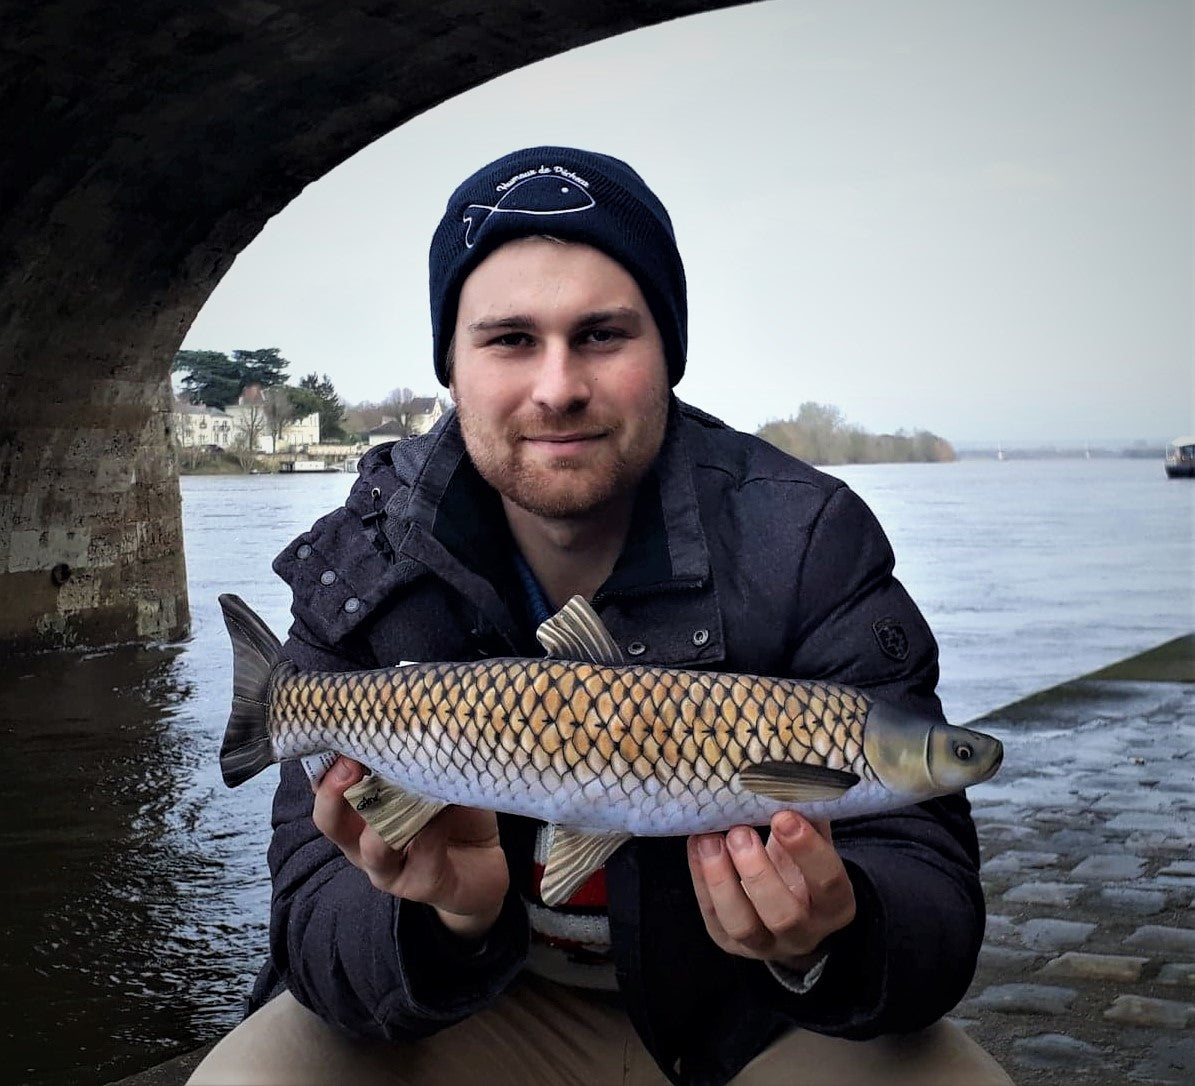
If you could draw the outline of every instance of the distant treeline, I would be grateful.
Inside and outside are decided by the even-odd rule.
[[[767,423],[756,432],[758,436],[794,456],[816,465],[905,462],[947,462],[956,459],[955,451],[949,442],[925,430],[874,435],[845,421],[839,408],[807,401],[801,405],[795,418]]]

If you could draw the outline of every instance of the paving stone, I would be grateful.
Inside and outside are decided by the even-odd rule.
[[[1157,977],[1160,983],[1166,985],[1178,985],[1195,986],[1195,962],[1182,962],[1164,964]]]
[[[1012,1046],[1013,1060],[1021,1066],[1036,1069],[1084,1070],[1105,1062],[1105,1054],[1103,1050],[1087,1042],[1058,1033],[1047,1033],[1019,1039]]]
[[[1145,965],[1151,960],[1147,957],[1097,954],[1070,951],[1045,963],[1041,970],[1042,974],[1062,977],[1135,981],[1139,978]]]
[[[1133,889],[1125,887],[1105,887],[1100,890],[1100,903],[1119,912],[1139,916],[1153,915],[1163,910],[1166,904],[1166,895],[1162,891]]]
[[[1164,875],[1185,876],[1195,876],[1195,861],[1176,861],[1161,869],[1158,874]]]
[[[1041,955],[1035,951],[1010,947],[993,945],[986,943],[981,946],[979,957],[979,964],[996,968],[1023,968]]]
[[[976,810],[976,821],[981,839],[986,842],[990,839],[1002,842],[1019,842],[1038,838],[1037,831],[1029,827],[1017,824],[1002,823],[998,824],[990,822],[980,817]]]
[[[1147,1051],[1146,1058],[1135,1065],[1131,1072],[1132,1078],[1166,1086],[1188,1086],[1195,1081],[1195,1039],[1184,1037],[1164,1037],[1155,1042]]]
[[[1117,997],[1109,1009],[1104,1012],[1104,1018],[1129,1025],[1177,1029],[1184,1029],[1195,1014],[1195,1005],[1178,1001],[1158,999],[1128,994],[1123,994]]]
[[[1152,788],[1126,792],[1123,787],[1099,799],[1092,805],[1096,811],[1148,811],[1161,813],[1176,806],[1180,799],[1173,793],[1153,790]]]
[[[970,1003],[974,1006],[993,1011],[1005,1013],[1058,1014],[1068,1011],[1078,993],[1073,988],[1033,984],[1015,983],[988,987]]]
[[[1185,891],[1195,890],[1195,878],[1160,875],[1148,880],[1148,886]]]
[[[1145,861],[1138,856],[1122,854],[1097,854],[1086,857],[1070,872],[1071,878],[1123,881],[1139,877],[1145,868]]]
[[[981,867],[981,874],[991,874],[1014,873],[1027,869],[1038,869],[1053,866],[1059,859],[1059,854],[1051,852],[1033,852],[1010,849],[990,860],[984,862]]]
[[[989,913],[986,918],[985,938],[992,939],[1006,938],[1014,936],[1017,930],[1016,925],[1009,916],[998,914]]]
[[[1119,830],[1169,833],[1176,826],[1173,816],[1154,813],[1127,811],[1117,815],[1104,824],[1107,830]]]
[[[1025,922],[1018,927],[1017,936],[1022,945],[1039,950],[1059,950],[1083,944],[1095,929],[1097,925],[1090,923],[1043,918],[1035,918]]]
[[[1049,882],[1029,882],[1012,888],[1003,894],[1003,901],[1015,903],[1041,904],[1062,907],[1072,906],[1085,888],[1081,885]]]
[[[1075,852],[1086,853],[1106,844],[1106,840],[1103,835],[1092,831],[1072,828],[1065,828],[1054,833],[1042,843],[1063,852]]]
[[[1195,954],[1195,930],[1161,926],[1146,925],[1138,928],[1133,934],[1124,940],[1123,946],[1175,954]]]
[[[1024,822],[1025,816],[1025,809],[1021,804],[998,802],[987,803],[969,791],[975,818],[989,825],[1020,824]]]

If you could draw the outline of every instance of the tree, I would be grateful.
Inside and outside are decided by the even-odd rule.
[[[241,369],[244,375],[244,385],[258,384],[266,388],[285,384],[286,379],[285,370],[290,366],[289,361],[281,356],[278,348],[247,350],[240,349],[232,351],[232,359]]]
[[[265,409],[255,404],[245,408],[237,424],[231,450],[244,470],[248,470],[257,460],[259,444],[264,436],[269,432]]]
[[[290,395],[296,390],[280,385],[262,389],[262,403],[266,429],[273,439],[275,452],[277,451],[282,431],[289,422],[297,416],[296,408]]]
[[[285,380],[284,370],[290,365],[289,361],[282,357],[278,348],[252,350],[235,350],[231,357],[221,352],[206,350],[177,352],[172,367],[173,371],[186,373],[182,383],[191,401],[211,406],[224,407],[235,402],[247,385],[256,384],[266,388],[283,384]]]
[[[299,416],[318,411],[320,418],[320,428],[321,440],[343,440],[345,436],[345,407],[326,372],[321,378],[314,372],[305,376],[300,380],[298,389],[291,390],[292,399],[296,399]]]
[[[757,431],[758,436],[785,451],[812,464],[873,463],[924,461],[949,461],[955,458],[953,446],[928,431],[920,430],[910,435],[901,430],[894,434],[873,435],[856,426],[847,424],[839,408],[807,401],[801,405],[795,418],[770,422]]]
[[[181,382],[186,392],[186,397],[190,402],[212,406],[223,407],[236,401],[244,385],[241,370],[234,361],[222,352],[206,350],[177,351],[172,367],[172,371],[186,373]]]

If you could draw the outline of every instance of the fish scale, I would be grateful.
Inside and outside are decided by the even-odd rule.
[[[447,802],[476,802],[477,794],[499,792],[534,805],[549,793],[557,804],[591,807],[589,797],[599,792],[637,807],[636,832],[661,833],[676,830],[677,820],[704,822],[744,803],[735,778],[740,769],[765,757],[850,771],[866,781],[876,777],[863,755],[860,738],[870,704],[862,694],[828,684],[693,671],[668,671],[648,665],[615,667],[549,660],[501,659],[469,664],[429,664],[367,672],[277,674],[271,690],[270,730],[277,758],[297,757],[323,749],[342,749],[391,779]],[[573,821],[593,813],[575,811]]]

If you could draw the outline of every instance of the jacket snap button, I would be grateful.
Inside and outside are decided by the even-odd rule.
[[[320,579],[321,583],[325,586],[331,586],[336,580],[336,573],[331,570],[326,570],[321,574]]]
[[[299,559],[306,559],[310,557],[312,553],[312,547],[308,544],[303,544],[297,548],[296,555]]]
[[[639,641],[631,642],[627,647],[628,653],[633,656],[638,656],[643,654],[646,650],[646,645]]]
[[[706,629],[697,629],[692,636],[692,641],[694,645],[699,647],[705,645],[709,640],[709,631]]]
[[[361,601],[356,597],[350,597],[343,603],[343,610],[351,614],[357,612],[361,605]]]

